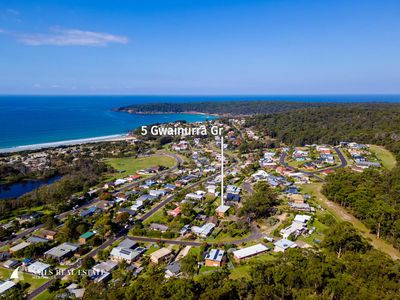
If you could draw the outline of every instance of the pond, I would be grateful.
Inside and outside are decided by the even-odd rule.
[[[57,180],[61,178],[61,177],[62,176],[58,175],[45,180],[29,180],[23,181],[8,185],[0,185],[0,199],[4,199],[17,198],[24,194],[40,187],[44,185],[50,184]]]

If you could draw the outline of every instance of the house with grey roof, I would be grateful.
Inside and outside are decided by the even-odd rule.
[[[45,258],[50,258],[54,259],[58,261],[61,261],[70,257],[76,252],[79,247],[79,245],[67,242],[52,248],[44,253]]]

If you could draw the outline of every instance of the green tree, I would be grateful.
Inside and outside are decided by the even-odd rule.
[[[241,214],[248,216],[252,218],[266,218],[272,215],[274,208],[279,202],[276,194],[269,186],[266,182],[259,182],[255,187],[255,192],[249,197],[245,200],[243,206],[241,210]]]
[[[184,275],[188,277],[192,277],[193,275],[197,273],[198,267],[198,261],[196,255],[190,253],[184,257],[181,261],[181,270]]]
[[[358,252],[362,252],[367,249],[367,245],[363,241],[361,237],[350,223],[345,222],[341,222],[336,224],[328,230],[322,244],[322,246],[336,253],[339,259],[342,255],[342,254],[348,251]]]

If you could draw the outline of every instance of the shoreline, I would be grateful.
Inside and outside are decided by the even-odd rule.
[[[48,148],[63,146],[71,146],[76,145],[93,143],[100,142],[117,141],[124,140],[129,138],[129,134],[114,134],[116,135],[101,136],[97,137],[85,138],[69,140],[42,143],[27,145],[17,146],[5,148],[0,148],[0,153],[9,153],[26,151],[37,150]]]
[[[72,146],[77,145],[94,143],[101,142],[109,142],[116,141],[129,140],[133,138],[129,133],[122,133],[118,134],[103,136],[84,138],[75,139],[41,143],[36,144],[24,145],[10,147],[4,148],[0,148],[0,154],[15,153],[26,151],[31,151],[64,146]],[[202,115],[219,116],[215,114],[213,114],[192,112],[187,114],[197,114]],[[203,120],[199,122],[205,122]]]
[[[115,109],[112,111],[126,113],[130,114],[145,115],[149,115],[153,114],[157,115],[161,114],[179,114],[198,115],[207,115],[215,117],[219,117],[223,116],[215,113],[209,113],[193,111],[175,112],[171,112],[153,111],[155,112],[147,111],[135,111],[131,109],[117,109],[119,108]]]

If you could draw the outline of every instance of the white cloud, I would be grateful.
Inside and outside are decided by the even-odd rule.
[[[10,8],[9,8],[5,10],[7,11],[6,12],[10,14],[18,16],[16,15],[20,15],[20,12],[14,9]]]
[[[53,28],[51,33],[45,34],[19,34],[15,35],[17,40],[22,43],[26,45],[33,46],[50,45],[57,46],[106,46],[111,43],[115,43],[124,44],[128,43],[128,38],[123,36],[114,35],[112,34],[99,32],[85,31],[77,29],[65,29]]]
[[[0,10],[0,19],[3,21],[10,22],[14,22],[21,23],[22,21],[20,18],[20,12],[17,10],[10,8],[6,8],[8,9]]]

